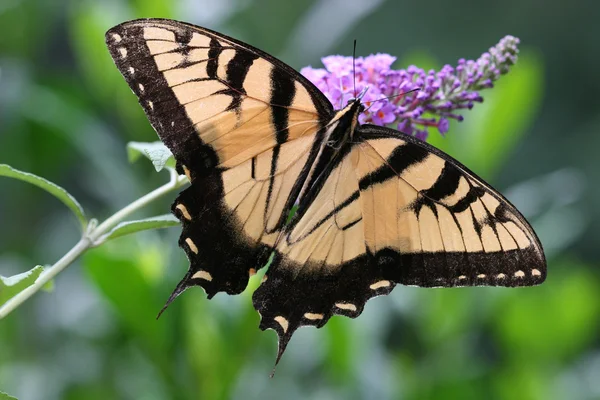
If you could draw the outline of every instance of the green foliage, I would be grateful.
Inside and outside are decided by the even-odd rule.
[[[0,392],[0,400],[17,400],[17,398],[9,395],[1,391]]]
[[[327,361],[330,374],[340,383],[352,376],[354,369],[353,362],[355,361],[353,355],[353,348],[355,344],[354,330],[351,325],[352,321],[346,318],[336,316],[331,319],[326,326],[328,327],[322,335],[326,336],[322,339],[328,342],[328,348]]]
[[[519,296],[509,297],[498,302],[496,312],[502,313],[503,318],[494,319],[498,339],[507,357],[515,358],[515,363],[529,363],[545,359],[549,362],[560,360],[568,360],[592,344],[597,338],[596,333],[600,327],[600,322],[597,318],[600,313],[600,292],[598,288],[600,281],[583,263],[564,260],[553,264],[553,274],[549,279],[555,282],[560,282],[560,285],[543,285],[530,291],[520,290]]]
[[[255,344],[261,333],[258,329],[258,316],[252,306],[249,291],[245,291],[241,298],[237,298],[238,307],[225,308],[221,311],[230,310],[232,314],[224,316],[217,316],[216,304],[209,304],[203,296],[198,296],[198,289],[194,297],[190,292],[183,300],[183,310],[185,318],[181,321],[185,348],[189,358],[189,362],[196,381],[199,398],[216,399],[225,399],[230,398],[234,387],[231,383],[236,381],[240,375],[248,366],[248,361],[256,357]],[[274,362],[274,343],[272,343],[271,356]],[[263,377],[267,378],[269,369],[264,369]]]
[[[47,268],[43,276],[26,286],[14,284],[22,279],[9,279],[6,285],[15,286],[16,292],[11,290],[13,301],[0,307],[0,320],[6,316],[41,289],[52,292],[53,284],[50,280],[66,268],[84,253],[88,249],[93,246],[98,246],[107,240],[145,230],[169,227],[177,225],[178,221],[173,216],[161,216],[132,221],[123,221],[128,215],[145,206],[171,191],[180,187],[188,181],[179,177],[171,167],[171,181],[154,190],[125,207],[100,224],[96,219],[90,220],[80,240],[58,261]],[[5,174],[34,184],[42,187],[64,199],[63,201],[70,205],[75,201],[66,191],[58,186],[32,174],[21,172],[4,165],[6,168]],[[78,207],[78,203],[73,203]]]
[[[85,230],[87,222],[83,209],[74,197],[61,187],[45,179],[30,173],[17,170],[5,164],[0,164],[0,176],[4,176],[20,180],[29,183],[38,187],[53,195],[69,208],[80,222],[82,230]]]
[[[132,163],[139,159],[140,156],[144,156],[152,162],[157,172],[160,172],[163,168],[168,167],[175,168],[175,161],[173,156],[169,149],[160,141],[155,142],[130,142],[127,144],[128,158]]]
[[[171,214],[164,215],[158,216],[138,220],[122,222],[116,225],[112,230],[98,240],[101,242],[108,240],[113,239],[126,235],[146,230],[158,229],[171,227],[180,226],[180,221]]]
[[[0,305],[5,303],[17,294],[33,284],[37,279],[44,269],[43,267],[38,265],[29,271],[9,277],[0,276]]]
[[[86,272],[101,292],[103,296],[112,306],[125,326],[132,332],[147,346],[146,350],[162,358],[168,347],[168,325],[156,322],[156,316],[166,298],[161,296],[161,291],[157,290],[157,286],[161,281],[162,269],[165,259],[161,255],[159,248],[154,246],[136,246],[130,239],[116,242],[111,242],[84,255],[83,262]]]

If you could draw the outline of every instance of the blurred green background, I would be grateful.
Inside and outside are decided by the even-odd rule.
[[[354,38],[358,41],[358,56],[382,51],[398,56],[397,69],[412,63],[427,68],[455,62],[459,57],[476,58],[508,33],[522,38],[521,55],[517,66],[484,95],[486,102],[465,113],[465,123],[453,125],[445,140],[431,132],[431,139],[503,191],[532,222],[548,252],[548,281],[536,288],[509,289],[495,288],[426,289],[399,287],[389,296],[372,299],[357,321],[335,316],[323,329],[305,328],[297,331],[273,379],[268,379],[276,351],[276,334],[258,331],[259,316],[251,306],[251,292],[259,284],[256,278],[241,296],[219,295],[209,302],[199,288],[182,295],[157,322],[154,317],[188,267],[183,252],[177,247],[178,227],[118,239],[92,251],[56,279],[53,293],[41,292],[0,323],[0,388],[22,400],[87,399],[244,399],[249,398],[392,399],[600,399],[600,218],[598,174],[600,170],[600,79],[595,79],[600,61],[600,4],[592,1],[571,0],[568,7],[531,0],[429,2],[380,0],[268,1],[246,0],[1,0],[0,5],[0,162],[46,177],[75,194],[91,216],[102,219],[167,180],[167,172],[156,173],[149,162],[127,163],[126,141],[156,141],[156,136],[104,47],[104,32],[115,24],[138,17],[168,17],[196,23],[246,41],[278,57],[298,69],[306,65],[320,66],[320,57],[336,53],[350,55]],[[48,194],[16,180],[0,179],[0,275],[8,276],[56,261],[79,239],[77,223],[64,206]],[[166,213],[174,194],[152,205],[141,217]]]

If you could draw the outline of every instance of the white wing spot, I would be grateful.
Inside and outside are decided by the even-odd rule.
[[[154,110],[153,103],[152,101],[148,101],[148,103],[147,103],[149,108],[152,110]]]
[[[188,245],[190,249],[193,253],[198,254],[198,249],[195,244],[192,240],[191,238],[186,238],[185,241]]]
[[[336,307],[341,309],[353,311],[357,311],[357,307],[353,304],[349,303],[335,303],[335,305]]]
[[[304,316],[306,319],[313,320],[320,320],[324,318],[324,316],[323,314],[311,313],[305,313]]]
[[[287,319],[286,319],[282,316],[278,316],[273,319],[282,327],[284,333],[286,333],[289,326],[289,323]]]
[[[175,208],[180,210],[182,214],[187,220],[191,220],[191,216],[188,211],[186,207],[182,204],[178,204]]]
[[[382,287],[386,287],[390,286],[390,281],[386,280],[382,280],[372,284],[369,286],[371,290],[375,290],[380,288]]]
[[[130,74],[133,75],[135,73],[135,69],[133,67],[129,67],[128,69]]]
[[[496,278],[499,279],[503,279],[507,276],[505,274],[501,273],[497,275]]]
[[[534,276],[541,276],[541,272],[537,269],[532,269],[531,273],[533,277]]]
[[[486,275],[484,274],[480,274],[476,276],[478,277],[476,278],[482,279],[486,277]]]
[[[143,85],[141,84],[138,85],[138,86],[141,92],[144,92],[145,89]]]
[[[522,278],[525,277],[525,273],[523,271],[519,270],[520,271],[515,272],[514,276],[518,278]]]
[[[465,280],[467,277],[464,275],[462,275],[457,278],[460,280]]]
[[[119,34],[115,33],[112,36],[114,41],[117,43],[119,43],[122,39],[122,38]]]
[[[206,280],[207,281],[212,281],[212,276],[209,272],[201,270],[197,272],[192,276],[192,279],[197,279],[197,278]]]
[[[127,56],[127,49],[125,47],[121,47],[118,49],[121,56],[121,58],[126,58]]]
[[[182,169],[184,170],[185,175],[190,182],[192,181],[191,176],[190,170],[184,165],[182,165]]]

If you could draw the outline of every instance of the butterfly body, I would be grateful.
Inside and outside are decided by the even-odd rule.
[[[325,177],[338,160],[345,154],[349,148],[348,145],[353,139],[356,129],[359,125],[358,120],[358,116],[364,107],[360,102],[359,98],[348,103],[346,107],[332,115],[330,122],[323,128],[322,137],[319,141],[315,142],[319,147],[316,157],[312,164],[314,167],[305,181],[295,203],[308,205],[309,201],[304,201],[304,197],[308,192],[309,187],[314,193],[319,182],[323,182]]]
[[[541,244],[527,221],[505,198],[460,163],[424,142],[389,128],[359,124],[358,117],[364,109],[359,97],[337,111],[313,84],[284,63],[251,46],[210,30],[175,21],[150,19],[125,22],[107,31],[106,40],[116,64],[136,95],[159,136],[175,155],[180,173],[186,173],[192,184],[173,202],[172,211],[181,220],[183,229],[179,243],[190,259],[190,268],[168,302],[190,286],[202,286],[210,298],[220,291],[235,295],[244,290],[251,275],[264,266],[272,255],[272,262],[252,300],[261,317],[261,329],[276,329],[279,339],[278,361],[294,331],[302,325],[323,326],[332,315],[359,316],[368,298],[389,293],[396,284],[436,287],[489,285],[496,286],[527,286],[542,283],[546,275],[546,264]]]

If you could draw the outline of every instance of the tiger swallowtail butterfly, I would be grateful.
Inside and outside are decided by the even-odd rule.
[[[486,286],[527,286],[542,283],[546,276],[546,262],[540,242],[528,222],[510,202],[462,164],[428,144],[393,129],[358,123],[358,116],[364,109],[359,98],[351,101],[338,111],[308,79],[281,61],[249,45],[210,30],[185,23],[161,19],[143,19],[123,23],[107,31],[106,42],[115,63],[137,97],[155,131],[176,158],[178,173],[186,174],[192,184],[180,193],[171,208],[183,225],[179,244],[189,257],[190,268],[171,296],[167,305],[188,287],[202,286],[210,300],[218,291],[237,295],[245,289],[251,276],[273,259],[252,301],[261,318],[260,329],[274,329],[279,337],[278,363],[294,331],[304,325],[323,327],[334,314],[357,318],[369,298],[390,293],[396,284],[429,287]],[[288,218],[295,204],[298,210]]]

